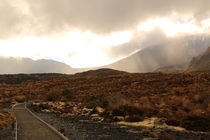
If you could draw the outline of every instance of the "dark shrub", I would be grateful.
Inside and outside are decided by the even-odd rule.
[[[60,99],[59,95],[58,94],[50,93],[52,94],[48,94],[46,98],[47,101],[56,101]]]
[[[180,121],[178,120],[172,119],[168,119],[164,122],[168,125],[175,126],[180,126]]]
[[[191,115],[193,116],[188,116],[182,120],[181,125],[183,127],[187,129],[188,130],[199,131],[203,131],[205,132],[210,131],[210,117],[202,116],[197,116]]]
[[[100,95],[96,96],[90,96],[85,98],[85,102],[86,106],[90,108],[94,108],[98,106],[102,107],[103,108],[108,108],[110,105],[118,103],[120,99],[116,96],[114,95],[110,96],[112,95]]]
[[[63,93],[62,91],[61,96],[63,96],[68,99],[70,99],[74,97],[74,93],[72,91],[68,90],[63,90]]]
[[[65,96],[66,96],[70,94],[72,94],[72,92],[68,90],[63,90],[62,94],[60,95]]]
[[[103,116],[105,120],[112,118],[112,112],[109,110],[110,111],[106,110],[101,114]]]
[[[26,99],[26,97],[24,96],[16,96],[15,99],[17,102],[21,103],[25,101]]]
[[[158,136],[158,140],[176,140],[172,135],[165,133],[160,133]]]
[[[137,122],[145,120],[144,119],[144,117],[139,115],[132,115],[127,117],[126,117],[125,121],[130,122]]]
[[[210,94],[205,92],[205,93],[200,94],[200,97],[198,101],[199,104],[206,104],[210,103]]]
[[[114,116],[119,116],[134,115],[138,115],[143,116],[144,115],[144,111],[139,108],[138,108],[134,106],[130,106],[126,104],[127,105],[122,105],[117,108],[113,109],[112,114]]]

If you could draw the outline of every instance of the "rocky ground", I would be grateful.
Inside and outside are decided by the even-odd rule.
[[[113,122],[111,123],[106,121],[98,114],[93,114],[87,113],[92,111],[91,109],[83,108],[79,105],[77,106],[73,106],[77,104],[71,103],[67,105],[70,110],[67,114],[64,103],[60,102],[54,103],[50,102],[49,104],[45,103],[41,104],[37,103],[34,105],[38,105],[42,107],[37,108],[34,106],[28,106],[32,111],[41,118],[53,126],[69,138],[75,140],[93,140],[91,139],[100,140],[128,140],[132,139],[133,140],[137,140],[145,138],[154,138],[164,140],[210,140],[210,133],[206,133],[198,132],[187,131],[181,128],[175,128],[167,126],[162,122],[157,119],[149,119],[142,122],[136,122],[130,123],[122,121],[118,122]],[[50,103],[51,108],[48,107]],[[97,110],[100,112],[100,109]]]
[[[15,136],[15,121],[14,116],[10,111],[9,109],[4,109],[6,110],[0,110],[0,140],[13,140]]]
[[[14,123],[10,123],[7,128],[0,130],[0,140],[14,140],[15,138]]]

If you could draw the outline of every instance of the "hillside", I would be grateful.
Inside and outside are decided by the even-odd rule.
[[[189,65],[188,71],[209,71],[210,69],[210,46],[206,51],[198,56],[193,58]]]
[[[27,58],[22,58],[4,57],[0,57],[0,74],[9,74],[26,73],[75,73],[76,71],[76,70],[67,65],[63,63],[51,60],[48,60],[44,59],[35,61],[31,59]]]
[[[126,74],[127,72],[115,70],[111,69],[104,68],[96,70],[91,70],[79,73],[77,73],[73,76],[82,77],[83,77],[97,76],[95,77],[99,76],[97,77],[105,76],[103,77],[108,76],[119,75]]]

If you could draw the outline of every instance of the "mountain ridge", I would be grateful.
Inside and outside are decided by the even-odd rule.
[[[196,57],[194,57],[190,63],[188,68],[187,71],[210,71],[210,47],[208,48],[207,48],[205,52],[202,53]]]
[[[76,73],[77,71],[77,70],[63,63],[52,60],[44,59],[36,60],[36,61],[29,58],[24,58],[6,57],[0,57],[0,74],[8,74],[25,73],[69,73],[67,74]]]

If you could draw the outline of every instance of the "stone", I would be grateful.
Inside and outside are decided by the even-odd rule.
[[[91,117],[98,117],[100,115],[96,114],[91,114]]]
[[[102,113],[106,110],[100,107],[96,107],[95,109],[98,113]]]
[[[47,113],[50,113],[51,111],[47,109],[44,109],[40,111]]]
[[[74,116],[70,113],[64,113],[59,116],[61,117],[69,117]]]
[[[113,119],[113,121],[124,121],[125,119],[125,117],[121,116],[114,116]]]
[[[103,121],[104,120],[103,117],[92,117],[92,120],[97,121]]]

